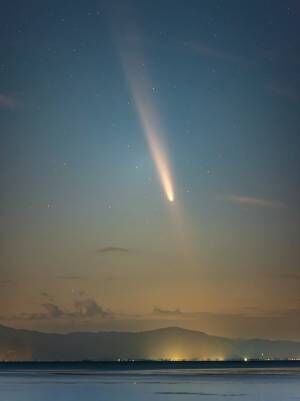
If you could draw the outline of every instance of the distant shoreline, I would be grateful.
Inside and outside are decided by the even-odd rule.
[[[278,369],[300,368],[300,360],[274,360],[270,361],[264,360],[257,360],[253,359],[248,361],[238,360],[214,361],[159,361],[149,360],[127,361],[0,361],[0,370],[5,369],[34,369],[47,370],[51,369],[66,370],[111,370],[116,371],[121,370],[138,370],[191,369],[201,369],[205,370],[214,369]]]

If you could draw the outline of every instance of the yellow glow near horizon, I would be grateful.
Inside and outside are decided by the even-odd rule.
[[[169,360],[173,362],[183,361],[186,359],[178,356],[172,356]]]

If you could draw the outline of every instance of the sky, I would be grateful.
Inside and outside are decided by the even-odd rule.
[[[3,3],[0,20],[0,325],[56,332],[114,330],[141,330],[177,326],[230,337],[258,337],[300,339],[300,155],[300,6],[298,1],[257,0],[242,2],[237,0],[129,1],[12,0]]]

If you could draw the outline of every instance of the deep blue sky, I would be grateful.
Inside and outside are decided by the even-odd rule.
[[[285,319],[286,329],[277,336],[295,337],[295,315],[300,308],[299,290],[300,276],[299,234],[300,172],[300,33],[299,28],[300,6],[298,1],[136,1],[3,1],[0,19],[0,95],[1,281],[1,320],[8,325],[68,330],[71,323],[66,311],[77,310],[79,302],[86,304],[86,314],[71,320],[77,328],[136,328],[166,325],[174,318],[178,324],[230,335],[247,335],[225,319],[254,318],[253,335],[271,335],[258,319],[263,316]],[[175,193],[175,204],[169,205],[158,179],[122,59],[136,48],[138,41],[140,54],[134,67],[146,69],[151,88],[150,101],[160,120],[170,164]],[[220,315],[219,323],[201,320],[200,312]],[[110,311],[112,320],[98,311]],[[135,76],[137,87],[143,82]]]

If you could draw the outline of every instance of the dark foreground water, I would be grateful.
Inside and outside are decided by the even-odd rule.
[[[237,363],[201,364],[177,363],[173,364],[129,363],[98,364],[84,363],[71,364],[0,364],[0,401],[138,401],[201,400],[222,401],[226,400],[277,401],[300,400],[300,365],[296,363]]]

